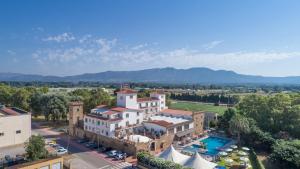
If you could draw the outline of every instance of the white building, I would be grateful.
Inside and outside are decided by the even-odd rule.
[[[137,98],[137,92],[133,90],[128,89],[124,89],[118,92],[117,93],[117,106],[121,107],[138,109],[144,112],[144,118],[146,121],[150,117],[159,112],[167,108],[166,105],[166,97],[164,93],[158,91],[150,93],[150,97],[142,98]]]
[[[164,115],[156,115],[151,117],[150,116],[149,120],[144,122],[143,124],[144,126],[148,131],[149,132],[157,134],[175,134],[176,137],[177,135],[178,140],[182,140],[180,139],[187,136],[192,136],[192,135],[194,131],[194,123],[192,119],[189,119],[181,117],[176,117]]]
[[[0,105],[0,147],[12,146],[13,145],[22,144],[27,141],[31,135],[31,114],[17,108],[9,108],[2,105]]]
[[[117,107],[109,109],[104,106],[100,106],[96,108],[91,110],[91,113],[85,115],[84,118],[84,130],[110,137],[115,137],[116,135],[116,130],[118,129],[127,128],[132,126],[137,125],[142,123],[144,117],[143,112],[137,109],[127,108],[121,107]]]

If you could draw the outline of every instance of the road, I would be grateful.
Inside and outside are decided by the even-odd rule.
[[[45,137],[46,138],[56,138],[58,144],[68,149],[70,155],[71,153],[74,158],[70,162],[72,166],[72,169],[85,169],[83,168],[90,169],[113,169],[130,168],[131,164],[122,162],[120,161],[115,161],[111,158],[107,158],[105,154],[101,153],[98,153],[97,151],[89,149],[78,143],[67,135],[60,132],[55,131],[50,128],[41,128],[39,124],[37,123],[33,123],[32,128],[32,134],[39,134]]]

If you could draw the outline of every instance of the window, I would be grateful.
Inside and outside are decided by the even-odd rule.
[[[130,95],[130,99],[133,99],[133,95]]]
[[[129,121],[127,121],[126,124],[126,126],[129,126]]]
[[[100,125],[100,121],[97,121],[97,125]]]
[[[116,122],[115,127],[116,128],[118,128],[118,124]]]
[[[141,123],[139,121],[139,119],[137,119],[136,124],[137,124]]]
[[[123,96],[120,96],[120,100],[123,100]]]
[[[20,134],[21,132],[21,130],[17,130],[16,133],[16,134]]]
[[[161,98],[163,99],[164,97],[162,94]]]
[[[178,126],[177,128],[176,126],[177,132],[183,131],[182,130],[182,126]]]
[[[52,165],[52,169],[61,169],[62,167],[62,166],[60,162],[56,163]]]
[[[106,132],[106,136],[108,136],[108,132]]]
[[[4,136],[4,132],[2,132],[1,134],[0,132],[0,136]]]
[[[184,127],[185,130],[188,130],[189,128],[189,124],[185,124]]]
[[[139,114],[141,113],[137,112],[137,116],[139,116]]]
[[[129,118],[129,114],[127,112],[126,117],[127,118]]]
[[[89,121],[87,120],[89,119],[85,118],[85,122]]]
[[[79,110],[81,109],[77,108],[77,112],[81,111]]]

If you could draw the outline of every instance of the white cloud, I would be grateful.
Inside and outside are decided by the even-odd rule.
[[[43,39],[43,41],[48,41],[63,42],[71,41],[75,40],[75,37],[70,33],[62,33],[62,34],[54,36],[50,36],[46,38]]]
[[[203,47],[203,48],[207,50],[212,49],[216,47],[224,42],[223,40],[217,40],[215,41],[214,41],[207,43],[201,46]]]
[[[61,74],[75,73],[98,72],[108,70],[134,70],[158,67],[174,67],[179,68],[202,67],[208,67],[216,69],[241,70],[240,68],[261,63],[266,63],[278,61],[283,61],[295,57],[300,57],[300,52],[282,52],[266,51],[256,52],[240,51],[221,53],[208,52],[187,48],[182,48],[165,51],[161,51],[157,46],[144,43],[130,46],[118,43],[117,39],[107,39],[96,37],[90,35],[86,35],[78,38],[79,40],[63,46],[58,44],[53,46],[53,44],[47,48],[36,50],[32,55],[33,59],[44,68],[47,68],[58,71],[66,71],[61,69],[67,69],[68,72],[61,72]],[[52,65],[56,66],[54,69]]]
[[[7,53],[10,55],[16,55],[16,52],[12,50],[7,50]]]

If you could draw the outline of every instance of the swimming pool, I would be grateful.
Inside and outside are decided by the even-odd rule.
[[[224,147],[227,144],[232,140],[224,138],[210,136],[210,137],[207,138],[200,141],[201,142],[205,144],[206,146],[207,151],[204,153],[201,154],[214,156],[216,155],[220,152],[220,148]],[[187,147],[186,147],[183,149],[184,151],[195,152],[199,150],[200,146],[195,144],[192,145]]]

